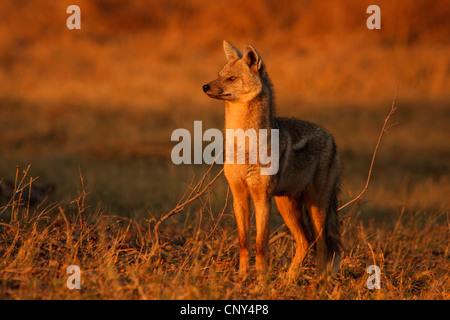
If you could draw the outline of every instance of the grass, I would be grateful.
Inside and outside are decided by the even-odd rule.
[[[245,283],[238,280],[236,272],[238,262],[236,236],[232,217],[226,205],[220,218],[210,208],[210,197],[202,199],[202,208],[192,220],[184,215],[181,227],[168,227],[161,233],[162,253],[158,256],[152,249],[154,238],[152,232],[154,220],[149,217],[140,221],[107,215],[100,209],[95,209],[87,205],[89,196],[82,177],[80,191],[73,201],[65,205],[57,203],[44,208],[30,209],[25,203],[20,205],[20,183],[14,201],[3,207],[1,229],[0,296],[4,299],[231,299],[448,299],[448,238],[448,217],[443,213],[392,211],[389,216],[377,221],[370,219],[364,223],[359,217],[362,211],[351,211],[343,216],[343,236],[346,249],[339,274],[335,277],[318,278],[315,274],[315,263],[311,252],[296,282],[288,282],[283,277],[294,251],[293,242],[288,236],[271,245],[269,280],[262,286],[251,276]],[[66,268],[72,264],[79,265],[82,271],[82,290],[68,290],[65,285],[67,279]],[[370,290],[366,288],[367,275],[365,269],[374,263],[381,268],[381,290]]]

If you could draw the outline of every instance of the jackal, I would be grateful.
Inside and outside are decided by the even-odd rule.
[[[236,164],[225,161],[225,175],[233,195],[233,205],[238,231],[240,250],[239,276],[245,277],[249,268],[249,240],[250,196],[254,204],[257,233],[256,238],[256,270],[260,276],[267,272],[267,257],[271,198],[275,197],[276,204],[286,224],[296,240],[296,252],[289,269],[290,274],[296,274],[312,244],[316,245],[319,271],[331,270],[336,272],[339,268],[341,244],[337,208],[337,201],[340,185],[340,161],[335,141],[331,134],[321,127],[312,123],[291,118],[276,118],[272,85],[261,57],[252,45],[248,45],[243,54],[231,44],[224,40],[223,44],[227,62],[218,74],[218,78],[202,86],[203,90],[210,98],[225,100],[225,129],[241,129],[245,131],[249,129],[267,129],[269,142],[271,129],[279,129],[279,171],[272,175],[260,175],[261,163],[251,164]],[[248,143],[244,145],[237,145],[236,148],[244,148],[248,152]]]

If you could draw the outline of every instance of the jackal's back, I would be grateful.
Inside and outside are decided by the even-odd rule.
[[[305,190],[309,185],[314,184],[321,183],[321,181],[313,180],[318,170],[328,172],[333,169],[332,175],[339,176],[339,157],[333,136],[325,129],[318,125],[310,122],[291,118],[276,118],[277,124],[280,130],[280,164],[279,177],[276,192],[277,195],[288,195],[297,196]]]

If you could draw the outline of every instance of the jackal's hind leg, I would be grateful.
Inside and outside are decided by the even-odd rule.
[[[331,214],[330,212],[320,208],[319,206],[311,202],[309,206],[312,223],[314,227],[315,235],[316,249],[318,262],[318,266],[319,274],[328,271],[335,273],[339,270],[340,258],[339,245],[340,247],[340,239],[331,237],[330,232],[329,221],[331,217],[327,216]]]
[[[302,211],[302,203],[297,199],[285,196],[277,196],[275,199],[278,209],[284,220],[286,225],[290,230],[296,241],[296,252],[289,269],[289,273],[293,275],[297,272],[307,254],[309,246],[308,232],[303,220]]]
[[[314,229],[314,240],[316,243],[317,265],[320,274],[327,269],[328,257],[328,253],[325,235],[325,221],[326,211],[322,210],[315,204],[309,204],[309,210],[312,222]]]

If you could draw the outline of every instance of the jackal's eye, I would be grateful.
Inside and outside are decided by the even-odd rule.
[[[238,78],[236,76],[232,76],[227,79],[229,81],[234,81]]]

